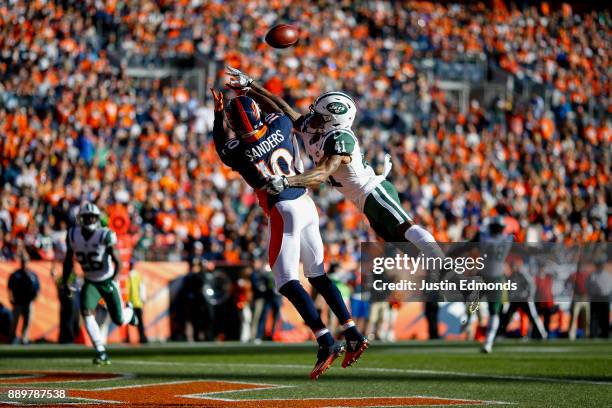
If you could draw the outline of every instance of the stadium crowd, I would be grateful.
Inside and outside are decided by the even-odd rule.
[[[343,89],[359,102],[359,118],[355,129],[371,164],[380,168],[386,151],[393,155],[392,178],[408,211],[441,241],[469,240],[487,217],[501,213],[519,241],[534,240],[564,242],[611,241],[610,87],[611,21],[608,11],[574,14],[568,4],[553,12],[546,3],[525,9],[471,5],[435,5],[429,2],[333,1],[255,1],[243,2],[91,0],[75,1],[14,0],[0,6],[0,259],[15,259],[18,242],[23,240],[34,258],[50,259],[61,256],[66,228],[74,222],[76,207],[84,200],[92,200],[111,217],[114,210],[128,214],[130,237],[138,254],[165,253],[169,259],[181,259],[198,241],[203,243],[205,259],[235,262],[265,256],[267,224],[253,192],[218,160],[211,142],[212,106],[179,81],[170,86],[158,80],[135,79],[127,75],[128,63],[154,66],[196,57],[217,63],[220,82],[223,64],[240,67],[303,111],[322,90]],[[416,62],[425,58],[447,61],[470,55],[484,57],[487,63],[509,73],[515,80],[540,84],[550,91],[550,101],[535,93],[524,100],[500,97],[490,106],[473,99],[464,113],[432,79],[415,68]],[[362,216],[334,190],[324,185],[316,194],[328,259],[352,269],[362,240],[374,239]],[[298,46],[286,51],[273,51],[260,40],[276,21],[291,21],[303,29]]]

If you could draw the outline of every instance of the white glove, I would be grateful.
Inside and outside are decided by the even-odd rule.
[[[383,173],[384,176],[387,177],[391,170],[393,165],[392,162],[391,155],[387,153],[384,158]]]
[[[272,175],[268,180],[267,184],[262,188],[270,194],[277,195],[285,189],[289,187],[288,179],[284,176]]]
[[[226,74],[231,77],[227,85],[231,88],[241,90],[249,90],[250,86],[253,81],[253,79],[239,70],[230,66],[226,66]]]

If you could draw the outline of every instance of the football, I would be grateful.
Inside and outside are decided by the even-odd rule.
[[[267,44],[274,48],[279,48],[279,49],[291,47],[297,43],[299,39],[299,35],[297,27],[287,24],[278,24],[270,29],[266,35],[265,40]]]

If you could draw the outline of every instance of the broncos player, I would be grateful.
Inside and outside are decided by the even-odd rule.
[[[67,239],[67,251],[63,266],[62,287],[67,290],[67,283],[73,270],[75,256],[84,273],[84,282],[80,294],[80,306],[86,329],[96,351],[96,356],[92,362],[97,365],[105,365],[110,364],[100,333],[100,329],[95,319],[95,310],[100,298],[103,298],[112,320],[116,325],[137,324],[136,318],[130,306],[123,308],[119,287],[116,281],[117,275],[121,269],[121,263],[118,251],[115,246],[117,239],[113,231],[100,225],[100,211],[96,205],[88,202],[81,205],[77,218],[78,225],[68,230]]]
[[[257,102],[244,94],[230,100],[228,107],[224,109],[222,93],[211,89],[215,106],[215,116],[213,132],[215,146],[220,159],[235,171],[239,172],[246,182],[256,191],[260,204],[270,219],[269,262],[273,271],[277,288],[281,294],[290,300],[314,334],[319,345],[317,361],[310,375],[311,379],[317,379],[345,350],[344,345],[337,343],[323,323],[310,297],[299,281],[299,263],[301,258],[305,275],[314,288],[322,295],[342,324],[347,343],[359,344],[352,353],[347,353],[342,363],[343,367],[351,365],[364,352],[368,345],[366,338],[357,330],[339,291],[324,272],[323,263],[323,245],[320,234],[318,212],[305,187],[288,187],[272,195],[262,189],[273,176],[291,177],[301,173],[303,169],[296,140],[293,134],[291,120],[281,113],[270,113],[264,118]],[[229,126],[236,136],[229,139],[223,127],[224,112]],[[271,111],[281,112],[274,105],[270,104]]]

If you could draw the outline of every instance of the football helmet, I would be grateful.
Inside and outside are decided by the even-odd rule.
[[[252,98],[242,95],[231,100],[227,108],[225,113],[228,124],[237,136],[242,137],[247,137],[261,129],[264,125],[261,111],[257,103]]]
[[[498,234],[504,231],[506,224],[503,216],[497,215],[492,218],[489,223],[489,229],[492,234]]]
[[[80,206],[78,216],[78,220],[79,224],[84,230],[93,231],[100,227],[100,211],[96,205],[90,202],[86,202]]]
[[[356,105],[352,98],[348,95],[342,92],[336,91],[331,91],[320,95],[310,107],[312,117],[310,124],[322,129],[325,133],[332,130],[343,129],[350,129],[355,119],[357,110]]]

